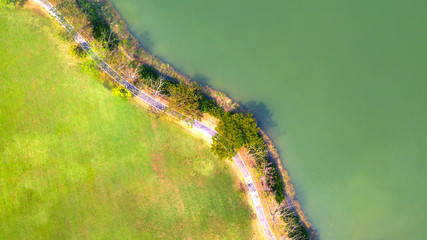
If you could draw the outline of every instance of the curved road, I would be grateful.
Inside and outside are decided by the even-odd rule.
[[[75,29],[61,14],[51,3],[45,0],[33,0],[37,3],[51,14],[65,29],[72,34],[74,39],[100,67],[107,73],[117,82],[127,89],[133,94],[140,99],[151,106],[163,111],[168,108],[166,105],[156,100],[138,89],[121,76],[115,71],[96,54],[88,43]],[[259,195],[252,178],[246,166],[241,157],[237,154],[233,159],[243,176],[249,190],[257,216],[265,234],[265,237],[270,240],[274,240],[275,238],[269,225],[267,220],[260,200]],[[193,129],[210,138],[214,136],[217,132],[208,126],[196,120],[192,124]],[[166,113],[176,118],[180,113],[169,109]],[[190,121],[189,121],[185,121],[188,125]]]

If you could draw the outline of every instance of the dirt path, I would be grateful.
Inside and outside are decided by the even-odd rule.
[[[175,118],[181,114],[170,109],[166,110],[168,106],[160,102],[138,89],[121,76],[115,71],[94,52],[90,45],[74,28],[51,3],[45,0],[33,0],[52,15],[66,30],[72,34],[74,39],[101,68],[107,73],[117,82],[127,89],[138,98],[140,99],[149,105],[159,110],[164,111],[171,116]],[[246,166],[241,157],[237,154],[233,159],[242,174],[250,193],[253,203],[254,208],[265,235],[266,239],[275,239],[271,229],[266,218],[265,213],[260,200],[259,195],[252,178]],[[217,132],[208,126],[196,120],[192,126],[193,130],[199,132],[205,136],[212,138]],[[191,119],[187,118],[189,121],[183,120],[190,126]]]

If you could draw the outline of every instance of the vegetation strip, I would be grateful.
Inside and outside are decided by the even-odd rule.
[[[179,119],[183,119],[183,117],[180,113],[170,109],[165,105],[139,90],[133,85],[127,81],[115,71],[96,54],[86,40],[76,31],[72,25],[65,20],[52,4],[45,0],[35,0],[38,4],[48,11],[53,17],[55,17],[65,29],[72,34],[74,39],[102,69],[112,77],[116,81],[137,97],[156,109],[163,111],[169,109],[168,113],[169,115]],[[249,173],[245,164],[239,155],[237,153],[233,158],[233,159],[244,177],[246,183],[248,187],[255,209],[256,213],[267,239],[275,239],[267,220],[260,200],[259,195],[252,178]],[[206,136],[213,137],[217,135],[217,132],[199,121],[184,116],[184,122]]]

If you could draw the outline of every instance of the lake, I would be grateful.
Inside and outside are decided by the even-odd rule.
[[[427,239],[427,231],[424,226],[427,222],[427,11],[427,1],[365,0],[352,1],[324,0],[315,1],[267,0],[221,0],[211,1],[189,0],[112,0],[135,35],[147,49],[193,79],[223,91],[253,111],[275,143],[280,152],[284,166],[288,169],[303,209],[318,232],[320,239]]]

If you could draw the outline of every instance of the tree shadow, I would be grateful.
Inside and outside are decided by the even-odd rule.
[[[201,85],[209,85],[210,79],[205,75],[201,73],[197,73],[197,71],[192,77],[191,79]]]
[[[250,101],[242,105],[254,114],[258,124],[263,130],[268,131],[277,126],[277,124],[273,119],[273,113],[267,107],[265,103],[257,101]]]
[[[150,52],[153,48],[155,44],[154,43],[152,40],[148,31],[144,31],[144,32],[138,34],[137,37],[138,40],[142,47],[146,50]]]

